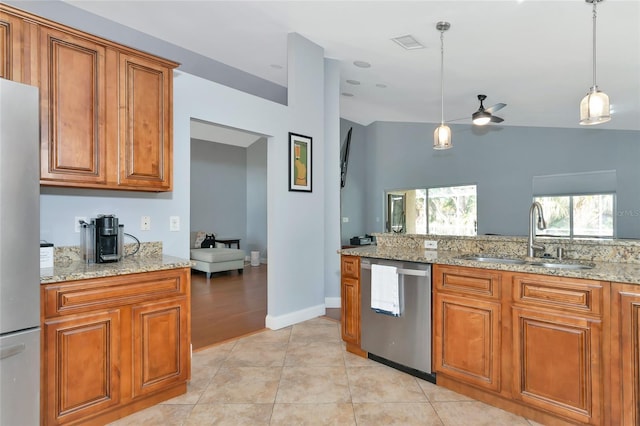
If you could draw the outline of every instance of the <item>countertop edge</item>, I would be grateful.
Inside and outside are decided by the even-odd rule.
[[[545,268],[528,264],[509,264],[482,262],[459,258],[470,253],[417,249],[382,248],[375,246],[362,246],[364,247],[351,248],[338,250],[338,254],[372,258],[455,266],[470,267],[519,273],[528,273],[542,275],[634,284],[640,284],[640,265],[636,263],[625,263],[599,262],[567,260],[567,263],[589,264],[593,269],[565,269]],[[546,258],[535,258],[542,261]]]
[[[62,265],[55,265],[54,268],[46,269],[41,269],[40,285],[60,282],[81,280],[95,278],[100,278],[132,274],[182,268],[190,268],[194,264],[191,260],[165,255],[157,256],[134,258],[119,262],[99,264],[88,264],[78,261]]]

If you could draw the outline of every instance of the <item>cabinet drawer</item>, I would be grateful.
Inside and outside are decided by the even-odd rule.
[[[342,256],[342,276],[349,278],[359,279],[360,273],[360,258],[356,256]]]
[[[459,267],[454,267],[435,265],[433,278],[435,287],[439,290],[453,292],[460,294],[480,295],[492,298],[500,298],[500,289],[501,275],[500,273],[482,269]]]
[[[597,315],[602,315],[603,286],[601,282],[596,281],[534,275],[515,275],[512,280],[513,296],[514,302],[560,309]]]
[[[60,315],[123,305],[173,296],[185,295],[187,290],[187,268],[183,269],[160,271],[111,277],[66,282],[46,285],[43,289],[44,316],[48,318]]]

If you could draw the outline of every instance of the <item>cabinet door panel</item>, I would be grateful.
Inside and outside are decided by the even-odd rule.
[[[612,361],[611,365],[612,385],[612,423],[627,426],[634,426],[639,424],[640,420],[640,286],[635,285],[613,284],[613,290],[611,320],[612,336]]]
[[[138,57],[120,54],[120,98],[121,104],[120,135],[120,185],[147,187],[159,190],[167,190],[171,188],[171,131],[171,73],[170,69]]]
[[[106,159],[105,126],[104,119],[106,110],[105,93],[105,47],[88,40],[46,27],[41,27],[41,160],[41,178],[43,185],[56,180],[58,185],[65,182],[84,183],[106,183],[105,163]]]
[[[468,268],[464,267],[444,266],[439,265],[434,269],[433,280],[434,286],[437,290],[453,292],[460,294],[468,294],[472,296],[482,296],[497,299],[501,297],[501,274],[495,271]]]
[[[342,266],[341,270],[342,276],[355,279],[359,279],[360,275],[360,261],[359,257],[355,256],[342,256]]]
[[[56,424],[82,418],[118,404],[120,400],[119,369],[120,315],[119,309],[105,312],[52,321],[45,321],[43,330],[45,340],[44,361],[45,369],[48,373],[45,379],[45,415],[47,424]]]
[[[600,384],[602,380],[602,373],[600,357],[601,321],[563,316],[559,313],[535,311],[513,307],[514,371],[514,397],[535,407],[559,414],[573,420],[591,424],[600,424]]]
[[[437,373],[442,373],[470,384],[476,385],[494,391],[500,391],[500,303],[485,301],[443,294],[436,294],[434,306],[434,347],[435,369]]]
[[[20,24],[15,18],[0,11],[0,78],[3,78],[16,81],[20,81],[20,69],[19,65],[21,61],[20,57],[14,57],[14,52],[19,53],[20,50],[14,48],[16,41],[20,36]]]
[[[189,345],[183,343],[188,341],[188,315],[187,302],[185,297],[177,300],[166,302],[146,303],[133,307],[132,312],[134,346],[133,351],[133,397],[140,396],[161,389],[173,382],[177,383],[187,379],[190,370]]]
[[[342,326],[342,336],[343,340],[358,346],[360,345],[360,287],[358,279],[348,278],[342,278],[342,292],[341,296],[342,302],[341,322]]]

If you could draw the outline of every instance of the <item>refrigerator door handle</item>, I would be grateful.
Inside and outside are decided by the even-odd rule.
[[[25,351],[26,347],[25,343],[21,343],[4,348],[0,348],[0,360],[5,359],[18,354]]]

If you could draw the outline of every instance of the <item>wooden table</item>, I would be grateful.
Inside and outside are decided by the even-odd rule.
[[[227,238],[224,237],[220,238],[215,238],[216,242],[220,242],[224,244],[229,248],[231,248],[231,245],[234,244],[237,246],[237,249],[240,249],[240,238]]]

